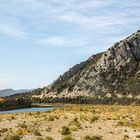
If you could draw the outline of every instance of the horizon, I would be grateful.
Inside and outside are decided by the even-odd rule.
[[[89,0],[85,1],[79,0],[71,0],[67,1],[63,0],[21,0],[0,0],[0,61],[1,65],[0,74],[0,90],[5,89],[9,89],[11,88],[15,90],[20,89],[34,89],[46,86],[54,81],[60,75],[76,64],[87,59],[92,55],[106,50],[112,46],[116,42],[130,35],[140,29],[139,23],[140,23],[140,6],[140,1],[138,0],[131,1],[127,0],[123,1],[119,0],[110,0],[106,1],[98,0]]]

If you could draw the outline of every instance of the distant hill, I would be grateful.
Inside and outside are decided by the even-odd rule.
[[[4,90],[0,90],[0,97],[10,96],[11,95],[19,93],[24,93],[28,91],[29,90],[23,89],[18,90],[10,89],[2,89]]]

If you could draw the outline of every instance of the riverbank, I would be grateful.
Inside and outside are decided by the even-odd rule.
[[[51,104],[38,103],[33,103],[32,102],[31,107],[62,107],[66,104],[53,103],[54,104],[49,103]]]
[[[27,112],[36,112],[40,111],[38,112],[45,111],[49,111],[55,109],[57,109],[65,106],[62,104],[31,104],[31,106],[30,107],[26,107],[22,108],[21,106],[21,108],[17,106],[17,107],[11,109],[1,110],[0,109],[0,114],[18,113]]]
[[[26,108],[16,109],[10,110],[0,111],[0,114],[10,114],[17,113],[30,112],[37,112],[50,111],[57,108],[53,107],[32,107],[30,108]]]
[[[67,105],[62,108],[59,108],[52,111],[42,112],[34,112],[10,114],[6,114],[0,115],[0,140],[14,140],[15,137],[18,140],[74,140],[94,140],[94,138],[101,140],[108,140],[112,139],[115,140],[125,140],[129,139],[134,140],[138,140],[140,137],[140,106],[114,106],[96,105],[97,106],[90,105]]]
[[[31,106],[31,101],[27,99],[23,98],[4,98],[0,97],[0,111],[9,110],[17,109],[26,108],[30,108]]]

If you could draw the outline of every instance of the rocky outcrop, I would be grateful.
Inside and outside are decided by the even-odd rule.
[[[72,68],[59,77],[59,78],[50,85],[43,89],[40,95],[36,96],[32,96],[34,97],[38,97],[43,99],[46,98],[66,98],[85,97],[89,97],[101,99],[110,98],[136,98],[138,99],[140,95],[140,77],[139,79],[140,73],[140,68],[139,64],[140,60],[140,31],[137,31],[137,32],[128,37],[127,38],[116,43],[110,48],[106,51],[102,53],[91,56],[88,60],[76,65]]]
[[[72,68],[71,68],[50,85],[42,89],[34,91],[30,94],[28,94],[33,102],[58,102],[75,103],[79,103],[110,104],[118,103],[119,104],[129,104],[133,102],[140,103],[140,30],[128,37],[116,43],[110,48],[107,51],[91,56],[88,60],[76,65]]]

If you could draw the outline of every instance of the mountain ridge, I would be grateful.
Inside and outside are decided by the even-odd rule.
[[[55,91],[57,85],[59,84],[63,85],[62,88],[62,90],[64,85],[61,83],[68,80],[74,75],[69,74],[71,73],[76,74],[82,69],[82,65],[84,65],[83,68],[84,70],[85,66],[86,64],[87,66],[90,62],[92,63],[85,72],[81,75],[85,77],[79,77],[79,81],[78,79],[77,83],[78,81],[80,85],[75,85],[73,91],[75,92],[79,92],[80,90],[85,91],[88,93],[92,93],[92,91],[89,91],[87,92],[86,88],[82,88],[86,85],[83,81],[87,81],[86,78],[93,78],[94,76],[98,76],[98,78],[96,81],[101,78],[104,80],[108,80],[104,78],[103,79],[104,74],[108,76],[110,71],[122,72],[120,70],[128,67],[129,64],[129,66],[133,65],[134,68],[126,70],[130,72],[125,72],[127,71],[123,72],[129,76],[130,75],[131,75],[135,68],[135,65],[138,65],[138,61],[140,60],[140,33],[138,30],[137,32],[123,40],[114,44],[113,46],[106,51],[100,54],[95,55],[91,56],[88,60],[83,62],[78,65],[75,66],[71,69],[58,78],[56,81],[54,81],[50,89]],[[98,85],[96,84],[93,85],[93,80],[90,80],[92,81],[88,83],[87,86],[91,84],[96,89],[99,84],[98,82]],[[76,66],[77,70],[76,72],[71,72],[74,71]],[[59,89],[58,88],[57,93],[59,93]],[[72,75],[70,76],[69,77],[65,75]],[[95,60],[98,56],[98,58],[95,62]],[[102,90],[107,90],[102,88]],[[93,88],[94,92],[96,91]],[[91,73],[89,72],[91,69]],[[112,74],[110,75],[111,77],[112,75]],[[95,65],[93,64],[96,63]],[[94,72],[95,74],[92,73]],[[117,73],[112,73],[115,74]],[[81,79],[84,78],[86,79]],[[89,77],[88,75],[89,73]]]
[[[0,90],[0,97],[10,96],[11,95],[19,93],[23,93],[28,91],[30,90],[23,89],[15,90],[11,88],[7,88],[9,89],[4,89]]]
[[[114,103],[123,104],[129,104],[135,102],[140,103],[140,30],[139,30],[128,37],[116,43],[106,51],[92,56],[87,60],[80,63],[71,68],[63,74],[58,77],[53,83],[41,89],[33,91],[26,95],[34,102],[48,102],[82,103],[87,103],[102,104],[100,103],[109,104],[116,104]]]

